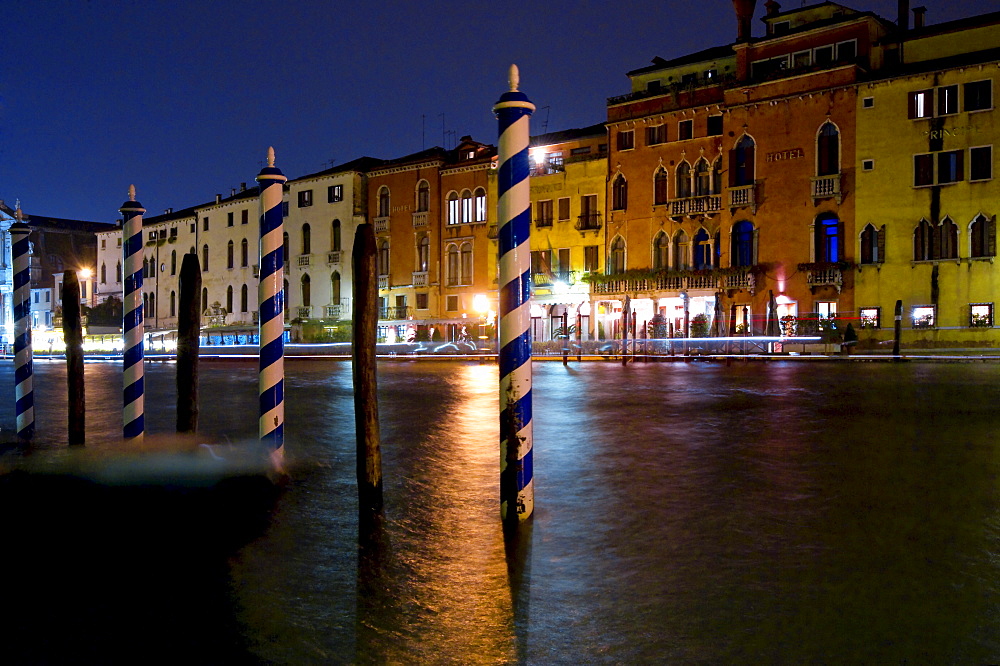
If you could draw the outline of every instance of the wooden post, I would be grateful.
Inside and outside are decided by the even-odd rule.
[[[568,365],[569,343],[568,320],[568,312],[565,308],[562,317],[563,344],[562,349],[562,359],[564,367]]]
[[[179,278],[179,300],[176,379],[177,393],[177,415],[176,430],[181,433],[190,432],[197,432],[199,411],[198,394],[199,378],[198,369],[200,344],[201,288],[202,281],[200,265],[197,254],[189,253],[184,255]]]
[[[377,393],[376,359],[375,355],[378,312],[375,235],[371,223],[362,223],[357,227],[352,256],[354,309],[352,333],[353,343],[353,375],[357,453],[357,476],[359,499],[359,518],[365,519],[381,513],[383,508],[382,479]]]
[[[582,361],[582,315],[579,309],[582,306],[578,305],[577,316],[576,338],[578,343],[577,363]]]
[[[83,445],[85,441],[85,394],[83,344],[80,298],[80,288],[77,273],[73,271],[65,271],[63,279],[62,308],[63,312],[63,331],[66,348],[68,398],[68,444],[73,445]]]
[[[900,354],[901,324],[902,316],[902,300],[897,300],[895,305],[894,322],[894,335],[893,356],[898,358]]]

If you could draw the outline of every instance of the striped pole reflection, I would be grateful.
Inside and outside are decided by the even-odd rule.
[[[260,268],[258,292],[259,306],[259,438],[270,452],[274,462],[280,466],[283,454],[284,422],[283,378],[284,290],[283,226],[282,205],[283,184],[287,179],[274,164],[274,149],[268,148],[267,164],[256,178],[260,188]]]
[[[143,337],[144,326],[142,298],[143,274],[142,261],[143,257],[142,216],[145,210],[135,198],[135,188],[133,184],[129,188],[129,200],[123,203],[120,210],[123,216],[122,236],[124,277],[123,332],[124,344],[123,433],[126,440],[141,443],[144,435],[144,360]]]
[[[535,107],[524,94],[518,91],[519,75],[516,65],[510,65],[508,89],[493,108],[499,123],[498,216],[500,414],[500,443],[501,463],[500,484],[501,520],[508,525],[529,518],[533,509],[532,429],[532,367],[530,330],[530,254],[529,127],[529,118]]]
[[[35,427],[33,393],[33,376],[31,328],[30,315],[30,244],[28,240],[30,228],[22,222],[22,213],[19,206],[15,212],[16,222],[10,226],[12,244],[14,339],[15,395],[15,417],[16,434],[19,441],[26,442],[33,438]]]

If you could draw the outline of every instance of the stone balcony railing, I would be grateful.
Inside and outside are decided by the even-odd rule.
[[[342,298],[340,304],[329,305],[324,307],[324,314],[325,318],[341,319],[350,314],[350,308],[346,298]]]
[[[310,306],[300,306],[296,308],[296,314],[297,318],[303,319],[307,319],[311,317],[312,307]]]
[[[414,228],[419,228],[428,226],[429,220],[429,211],[421,211],[412,213],[412,223]]]
[[[811,179],[812,199],[835,198],[838,204],[841,203],[842,196],[841,189],[841,177],[839,173],[830,175],[814,177]]]
[[[378,289],[383,290],[389,290],[389,275],[378,275]]]
[[[310,266],[310,255],[301,255],[297,257],[297,266]]]
[[[374,229],[375,233],[389,233],[389,219],[388,215],[383,217],[374,217]]]
[[[342,251],[332,251],[327,253],[327,263],[332,265],[333,264],[340,264],[342,260]]]
[[[729,208],[750,207],[755,209],[756,205],[755,196],[755,184],[749,184],[740,186],[730,187],[728,191],[729,193]]]
[[[713,213],[720,211],[722,206],[722,199],[721,195],[706,195],[677,199],[670,201],[670,216],[695,215]]]
[[[412,273],[412,287],[426,287],[428,283],[428,271],[416,271]]]
[[[595,294],[611,295],[629,293],[646,293],[668,291],[742,289],[755,293],[755,279],[751,268],[720,271],[705,271],[704,274],[684,272],[663,272],[650,277],[613,279],[593,284],[592,291]]]
[[[830,286],[835,287],[838,293],[842,290],[844,282],[843,275],[843,269],[839,266],[826,263],[811,264],[799,265],[805,270],[807,286],[811,287]]]

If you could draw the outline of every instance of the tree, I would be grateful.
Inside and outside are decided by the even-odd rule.
[[[87,310],[86,307],[84,313],[87,317],[88,325],[113,326],[121,326],[123,321],[123,301],[114,296],[110,296],[106,300],[94,307]]]

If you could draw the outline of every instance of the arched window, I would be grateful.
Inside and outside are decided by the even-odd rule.
[[[143,310],[143,317],[149,317],[149,302],[148,304],[149,299],[148,294],[144,293],[142,297],[143,302],[142,306]]]
[[[172,317],[176,316],[176,292],[171,290],[169,297],[169,316]]]
[[[456,225],[461,223],[461,203],[457,192],[452,191],[448,194],[447,201],[447,223],[450,225]]]
[[[155,293],[150,293],[149,296],[148,307],[149,305],[148,316],[151,318],[157,318],[156,301],[156,297]]]
[[[119,260],[116,265],[116,283],[122,282],[122,266]]]
[[[332,223],[331,236],[331,251],[341,251],[341,223],[339,219],[334,219]]]
[[[383,239],[379,246],[377,259],[378,273],[381,276],[387,276],[389,273],[389,262],[390,258],[389,249],[389,240]]]
[[[732,179],[731,186],[738,187],[753,184],[755,179],[755,141],[748,135],[744,134],[736,144],[730,155],[730,171]]]
[[[459,249],[456,244],[448,244],[446,251],[448,272],[447,277],[447,282],[449,286],[455,286],[459,284],[460,274],[460,258]]]
[[[711,177],[710,168],[707,160],[702,158],[697,161],[695,168],[695,196],[708,196],[711,192]]]
[[[862,231],[860,238],[861,244],[861,249],[860,264],[875,264],[884,262],[884,232],[880,232],[869,222]]]
[[[171,250],[171,275],[176,275],[177,259],[177,255],[176,250]]]
[[[142,275],[145,279],[149,277],[149,263],[148,259],[144,258],[143,263]]]
[[[241,307],[240,311],[244,313],[248,312],[249,294],[248,284],[243,284],[241,287]]]
[[[471,223],[473,220],[473,202],[471,190],[463,190],[461,197],[462,199],[462,223]]]
[[[653,266],[654,270],[665,270],[669,268],[669,240],[666,234],[662,230],[656,234],[653,243]]]
[[[241,242],[241,267],[248,267],[249,256],[249,252],[248,239],[244,238]]]
[[[228,285],[226,293],[226,304],[225,308],[228,314],[233,312],[234,292],[232,285]]]
[[[946,217],[941,223],[939,228],[940,238],[940,253],[939,257],[942,259],[958,259],[958,230],[957,226],[950,218]]]
[[[673,241],[673,268],[676,270],[686,270],[690,268],[688,256],[689,252],[689,239],[687,235],[683,230],[679,230],[674,236]]]
[[[933,230],[929,222],[925,219],[921,219],[914,232],[914,245],[913,260],[918,261],[929,260],[934,258],[936,253]]]
[[[281,299],[281,307],[283,311],[284,320],[288,321],[290,317],[290,311],[288,305],[289,284],[287,279],[283,279],[283,290],[280,297]]]
[[[722,180],[721,171],[722,159],[720,155],[712,164],[712,194],[717,195],[721,194],[722,190]]]
[[[289,236],[287,232],[283,232],[282,257],[282,261],[283,265],[288,262],[290,256],[289,251],[290,247],[289,240]]]
[[[306,222],[302,227],[301,255],[307,255],[311,254],[311,226]]]
[[[378,200],[377,217],[388,217],[390,213],[390,194],[388,186],[382,186],[378,192]]]
[[[608,270],[609,274],[616,274],[625,272],[626,250],[625,240],[621,236],[617,236],[611,244],[608,263]]]
[[[817,218],[815,224],[815,262],[832,263],[842,260],[841,227],[839,219],[833,213],[824,213]]]
[[[691,196],[691,170],[690,165],[687,161],[683,161],[678,164],[675,172],[676,180],[676,188],[675,190],[677,198],[687,198]]]
[[[460,251],[461,253],[461,284],[470,285],[473,283],[473,258],[472,245],[469,241],[462,244]]]
[[[311,306],[311,281],[308,274],[304,274],[301,279],[301,292],[302,304],[305,308]]]
[[[971,247],[971,257],[991,257],[996,255],[996,242],[995,223],[990,219],[979,213],[970,225]]]
[[[206,243],[202,249],[202,268],[203,272],[209,270],[209,247]]]
[[[106,266],[102,261],[100,272],[100,283],[105,284],[107,280],[106,279],[107,270],[106,272]]]
[[[339,272],[335,271],[331,277],[331,304],[336,305],[340,305],[341,301],[341,276]]]
[[[709,269],[713,267],[712,252],[712,242],[708,233],[703,227],[696,234],[694,238],[694,268],[698,270],[705,269]]]
[[[475,190],[474,194],[475,222],[487,222],[488,217],[486,189],[480,187]]]
[[[827,121],[820,128],[817,135],[817,176],[824,176],[838,174],[840,169],[839,150],[839,133],[836,126],[831,122]]]
[[[227,268],[230,269],[234,268],[234,241],[230,240],[227,246]]]
[[[428,235],[423,235],[418,242],[418,262],[417,270],[420,272],[427,272],[429,264],[429,251],[430,243]]]
[[[654,205],[662,205],[668,203],[668,173],[662,166],[657,168],[654,174]]]
[[[203,310],[207,310],[209,306],[208,299],[208,292],[207,287],[203,287],[202,292],[201,306]]]
[[[430,198],[429,189],[429,183],[425,180],[421,180],[418,184],[416,194],[416,212],[425,212],[429,210],[429,202]]]
[[[627,182],[622,174],[618,173],[613,180],[612,189],[612,210],[623,210],[627,209],[628,192],[627,187]]]

